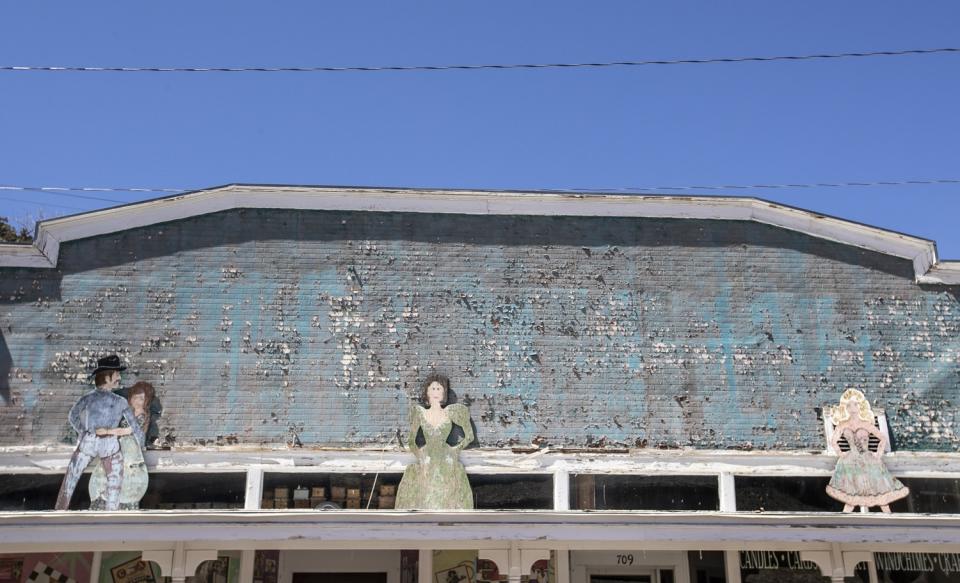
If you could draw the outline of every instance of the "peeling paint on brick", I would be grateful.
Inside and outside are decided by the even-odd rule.
[[[127,382],[141,378],[155,384],[165,409],[160,428],[168,441],[182,444],[397,445],[397,431],[405,431],[407,406],[426,372],[437,369],[452,376],[454,393],[471,407],[481,446],[684,447],[747,449],[823,449],[815,408],[835,401],[848,386],[862,388],[877,406],[886,409],[896,446],[907,449],[956,450],[954,406],[960,392],[960,309],[957,289],[914,284],[910,262],[755,223],[629,218],[472,216],[318,211],[237,210],[63,244],[58,270],[1,269],[2,332],[11,355],[10,402],[0,409],[0,445],[55,443],[66,439],[66,410],[86,388],[85,364],[114,351],[130,362]]]

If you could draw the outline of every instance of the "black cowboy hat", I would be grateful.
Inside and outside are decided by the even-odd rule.
[[[117,355],[110,355],[105,357],[98,359],[96,369],[91,372],[89,376],[93,376],[102,371],[121,371],[126,370],[127,367],[122,365],[120,359]]]

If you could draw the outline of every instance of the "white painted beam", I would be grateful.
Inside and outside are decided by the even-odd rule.
[[[418,583],[433,583],[433,577],[434,571],[433,562],[434,554],[433,549],[425,549],[421,548],[419,551],[418,562]]]
[[[739,550],[728,550],[724,552],[726,583],[741,583],[740,558]]]
[[[571,576],[570,567],[570,554],[568,550],[565,549],[555,550],[555,575],[556,579],[555,583],[570,583]]]
[[[542,455],[517,454],[502,449],[479,449],[462,452],[461,458],[469,474],[552,474],[556,472],[600,474],[717,475],[721,473],[762,476],[831,476],[837,458],[819,453],[681,449],[677,450],[634,450],[624,454],[550,452]],[[145,457],[150,472],[195,473],[244,472],[259,467],[263,472],[330,473],[362,473],[401,474],[414,459],[410,453],[378,449],[335,450],[322,448],[289,450],[265,449],[257,447],[225,447],[147,451]],[[0,447],[0,474],[62,474],[73,452],[69,446]],[[910,452],[898,451],[883,457],[890,472],[899,477],[960,478],[960,452]]]
[[[570,509],[570,473],[564,469],[558,469],[553,472],[553,506],[554,510],[565,511]]]
[[[247,470],[246,476],[245,497],[244,508],[247,510],[260,510],[263,492],[263,481],[264,473],[262,467],[252,467]]]
[[[829,544],[842,544],[845,551],[930,550],[960,547],[960,516],[891,515],[848,513],[797,514],[701,513],[612,512],[596,513],[527,511],[421,512],[390,511],[374,513],[360,511],[318,512],[304,510],[298,511],[170,512],[113,513],[97,512],[0,513],[0,546],[11,552],[31,552],[41,548],[67,550],[169,550],[173,545],[184,544],[186,550],[279,548],[382,549],[422,548],[437,549],[502,549],[505,541],[512,541],[521,549],[575,548],[584,550],[629,545],[645,550],[702,548],[715,550],[766,549],[818,550]]]
[[[254,576],[255,550],[241,550],[239,577],[239,583],[253,583]]]
[[[719,510],[722,512],[736,512],[735,475],[725,472],[721,472],[718,477]]]

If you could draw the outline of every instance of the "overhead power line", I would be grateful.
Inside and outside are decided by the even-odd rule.
[[[162,192],[175,193],[188,191],[190,189],[138,187],[137,188],[119,187],[70,187],[48,186],[30,186],[0,185],[0,191],[7,190],[19,191],[30,190],[48,192],[142,192],[153,193]]]
[[[15,202],[40,206],[49,206],[71,210],[83,211],[88,210],[80,207],[70,206],[60,204],[50,203],[43,201],[34,201],[17,198],[4,195],[0,195],[0,200],[5,200]]]
[[[575,68],[628,67],[663,65],[680,65],[815,60],[920,55],[960,52],[960,48],[934,48],[930,49],[910,49],[904,50],[790,55],[687,59],[611,61],[601,62],[555,63],[471,64],[391,66],[319,66],[297,67],[286,66],[276,67],[127,67],[105,66],[22,66],[6,65],[0,66],[0,71],[17,72],[31,71],[50,72],[118,72],[229,73],[248,72],[253,73],[276,72],[311,73],[322,72],[372,72],[395,71],[438,71],[461,70]]]
[[[559,192],[614,192],[625,191],[629,192],[670,190],[675,191],[708,190],[752,190],[803,188],[801,189],[820,188],[874,187],[881,186],[937,185],[960,184],[960,179],[932,179],[930,180],[877,181],[865,182],[804,183],[776,184],[730,185],[701,185],[679,186],[649,186],[627,187],[567,189],[550,189]]]
[[[581,188],[511,189],[464,188],[442,190],[477,190],[493,192],[509,192],[600,193],[647,193],[659,191],[706,191],[739,190],[796,189],[874,187],[932,185],[953,185],[960,184],[960,179],[917,179],[919,180],[823,182],[799,183],[705,185],[667,186],[585,187]],[[78,193],[99,192],[109,192],[121,194],[178,194],[202,189],[131,187],[89,187],[0,185],[0,191],[33,191],[73,198],[121,203],[134,202],[130,200],[122,200],[94,197]],[[268,187],[277,192],[298,192],[310,186],[272,186]],[[431,190],[426,188],[409,188],[413,190]]]

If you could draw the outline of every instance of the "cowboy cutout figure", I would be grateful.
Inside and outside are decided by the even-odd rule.
[[[120,385],[120,372],[126,369],[115,354],[98,360],[98,365],[91,375],[95,380],[96,389],[80,398],[69,413],[69,422],[78,434],[78,443],[69,463],[55,506],[55,510],[67,510],[78,480],[84,470],[94,458],[99,458],[106,476],[105,511],[118,510],[123,473],[123,460],[118,437],[108,431],[118,427],[124,418],[140,446],[144,446],[144,434],[126,400],[112,391]]]

